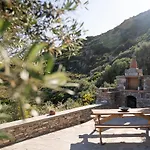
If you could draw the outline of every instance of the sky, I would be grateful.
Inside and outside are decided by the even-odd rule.
[[[142,12],[146,11],[150,9],[150,0],[89,0],[89,4],[87,6],[88,10],[87,10],[84,8],[78,10],[75,14],[75,15],[79,22],[84,22],[84,29],[89,31],[86,32],[86,36],[93,36],[98,35],[112,29],[123,22],[124,20],[137,15]]]

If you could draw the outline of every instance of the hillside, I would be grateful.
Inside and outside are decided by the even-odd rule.
[[[96,98],[99,93],[99,87],[115,87],[116,83],[116,76],[124,74],[125,69],[129,67],[130,61],[134,54],[137,58],[138,64],[140,69],[143,69],[144,75],[150,74],[150,10],[149,10],[136,16],[130,18],[126,20],[122,23],[113,29],[106,32],[100,35],[87,37],[83,42],[83,47],[79,53],[73,56],[70,56],[70,52],[65,51],[63,55],[56,58],[56,64],[53,70],[54,71],[58,69],[58,65],[61,64],[66,68],[67,75],[70,77],[70,83],[79,83],[80,87],[67,87],[75,92],[75,94],[71,96],[64,91],[68,91],[65,86],[63,92],[51,90],[50,88],[43,88],[36,94],[41,97],[41,101],[45,103],[35,108],[40,111],[42,114],[46,112],[47,106],[51,105],[55,108],[60,110],[95,103]],[[20,107],[15,107],[13,106],[20,104],[12,99],[13,92],[12,88],[1,86],[1,94],[0,98],[2,104],[6,104],[4,112],[8,112],[12,116],[11,120],[15,120],[21,117],[16,113],[20,111]],[[38,69],[43,66],[43,59],[47,59],[47,55],[42,55],[45,57],[38,58],[40,61],[39,65],[41,65],[37,70],[35,67],[35,73],[31,72],[33,76],[36,80],[30,80],[31,82],[35,82],[40,79],[40,85],[43,81],[47,81],[40,75],[47,75],[47,71],[45,72],[46,67],[41,73]],[[33,90],[31,93],[32,96],[27,97],[26,99],[35,100],[36,87],[29,86],[29,88]],[[17,77],[15,74],[16,83],[20,85],[20,80],[21,74],[19,73]],[[19,92],[22,92],[28,95],[28,90],[21,90],[18,88]],[[18,58],[16,62],[19,69],[25,66],[18,64]],[[51,66],[48,59],[44,64]],[[12,86],[15,86],[13,80],[11,79]],[[28,87],[22,79],[23,85]],[[64,70],[64,68],[59,67],[59,70]],[[4,71],[3,67],[0,71]],[[33,101],[33,108],[35,104]],[[33,67],[31,65],[31,70]],[[11,105],[11,107],[8,106]]]
[[[148,69],[148,62],[142,63],[141,59],[141,55],[143,50],[144,45],[148,45],[145,47],[149,47],[150,35],[150,10],[147,11],[142,13],[138,15],[130,18],[126,20],[118,26],[111,30],[107,32],[97,36],[93,36],[87,37],[85,41],[83,42],[84,44],[83,48],[81,51],[81,53],[76,56],[71,57],[69,60],[66,58],[59,58],[59,62],[60,62],[65,66],[67,71],[73,72],[76,73],[80,73],[90,75],[92,76],[96,74],[96,79],[99,75],[99,79],[103,81],[99,82],[99,86],[103,85],[104,81],[108,82],[109,83],[113,83],[114,80],[116,75],[124,74],[124,68],[128,68],[129,62],[133,54],[137,56],[138,64],[139,62],[139,67],[144,69],[144,73],[146,74],[150,73]],[[110,76],[106,75],[108,70],[109,70],[111,74]],[[145,57],[149,53],[146,49]],[[147,44],[143,44],[144,41]]]

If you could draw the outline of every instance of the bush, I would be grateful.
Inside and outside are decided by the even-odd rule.
[[[93,94],[89,93],[85,93],[87,94],[84,94],[82,98],[84,100],[82,100],[84,105],[92,104],[93,103],[95,99]]]

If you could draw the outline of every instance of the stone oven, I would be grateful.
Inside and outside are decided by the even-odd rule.
[[[117,108],[120,106],[127,106],[132,108],[141,107],[150,107],[150,75],[143,75],[143,73],[142,69],[139,69],[137,63],[136,59],[137,58],[133,57],[130,64],[130,68],[125,70],[125,75],[116,77],[117,81],[117,87],[116,89],[112,91],[108,90],[103,91],[100,89],[98,89],[102,92],[99,92],[97,98],[97,102],[100,103],[105,100],[106,101],[107,101],[111,108]]]
[[[144,76],[143,73],[142,69],[139,69],[137,63],[136,59],[137,58],[133,57],[130,64],[130,68],[125,70],[125,75],[123,76],[118,76],[116,77],[117,81],[117,91],[120,91],[120,97],[119,97],[121,101],[121,105],[124,105],[132,108],[139,107],[146,107],[150,106],[150,76]]]

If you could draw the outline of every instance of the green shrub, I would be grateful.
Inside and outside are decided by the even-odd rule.
[[[93,94],[89,93],[87,93],[83,95],[82,100],[84,105],[92,104],[93,103],[95,99]]]

